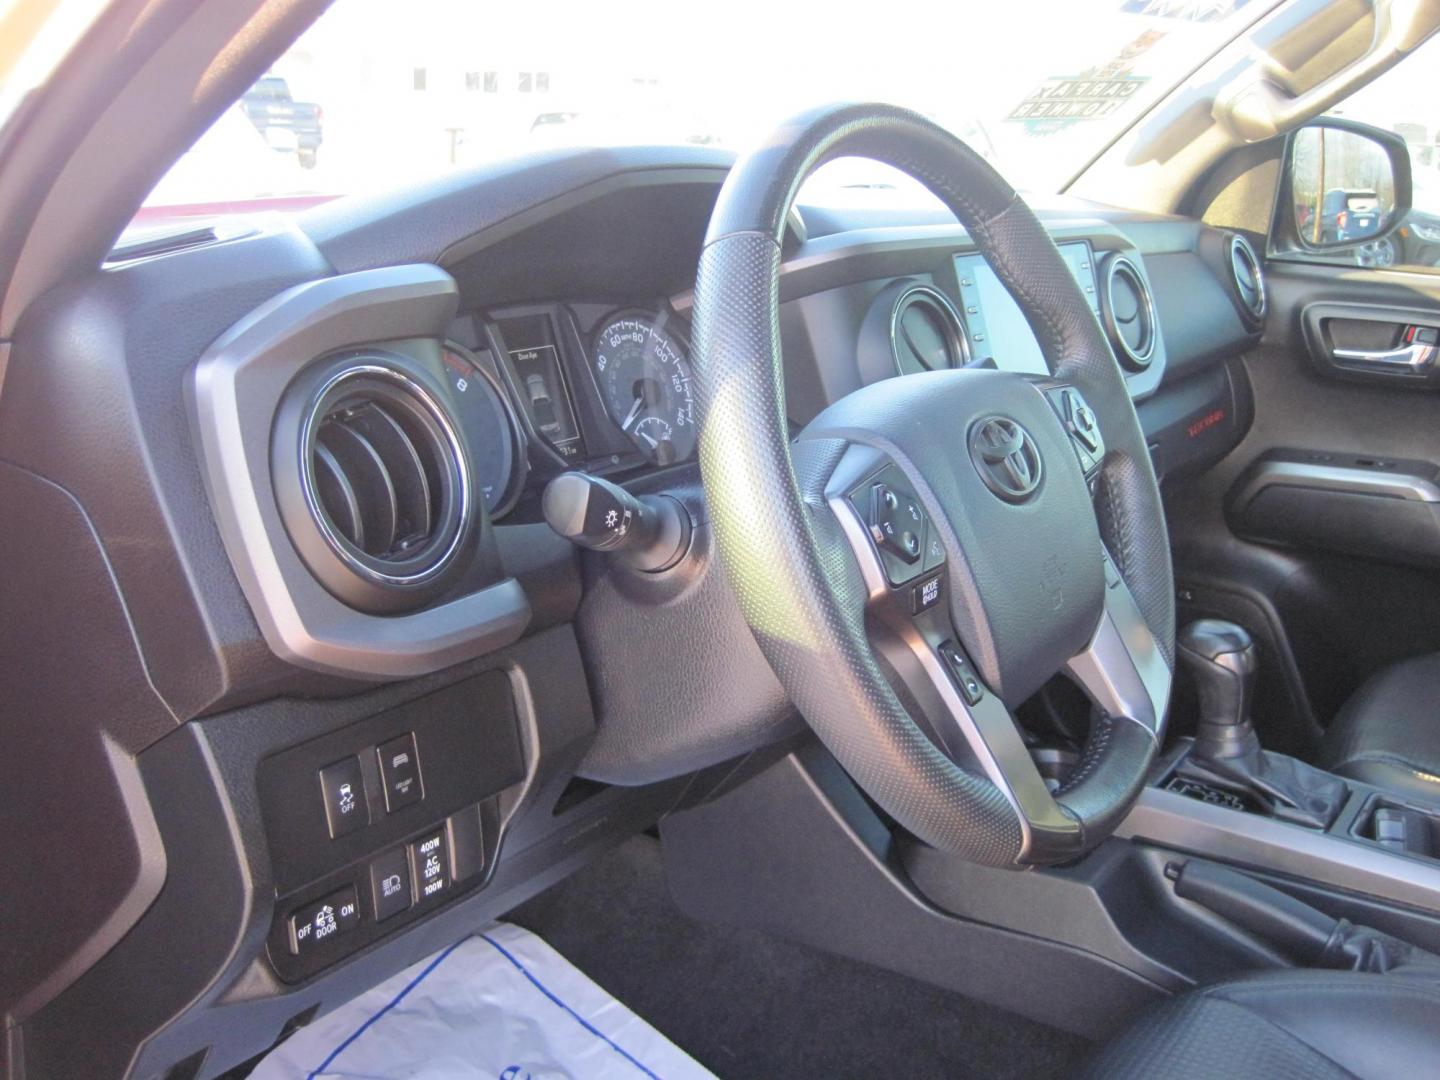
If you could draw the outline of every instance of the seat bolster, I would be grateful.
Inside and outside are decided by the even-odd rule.
[[[1440,652],[1402,661],[1373,676],[1346,703],[1327,732],[1320,751],[1320,764],[1335,773],[1392,791],[1440,800]]]
[[[1125,1079],[1162,1076],[1176,1080],[1289,1080],[1346,1080],[1431,1075],[1440,1052],[1440,981],[1419,975],[1300,971],[1262,974],[1183,995],[1153,1010],[1106,1047],[1085,1068],[1082,1077]]]

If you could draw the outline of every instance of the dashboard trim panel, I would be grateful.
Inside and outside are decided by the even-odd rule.
[[[228,555],[268,645],[284,660],[309,669],[373,680],[426,674],[515,642],[529,621],[529,603],[515,579],[507,578],[439,606],[397,616],[375,617],[348,607],[325,590],[302,563],[286,532],[276,506],[270,471],[270,428],[277,404],[291,379],[314,358],[347,346],[418,336],[442,340],[455,310],[457,291],[453,278],[435,266],[414,265],[359,272],[298,285],[262,305],[219,339],[202,357],[186,387],[207,493]]]

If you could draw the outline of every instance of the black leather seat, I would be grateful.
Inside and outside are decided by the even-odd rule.
[[[1440,800],[1440,653],[1400,662],[1376,674],[1353,695],[1335,719],[1322,744],[1319,764],[1333,772],[1389,790]]]
[[[1319,971],[1269,973],[1192,992],[1153,1009],[1103,1049],[1083,1070],[1085,1079],[1165,1078],[1171,1080],[1329,1080],[1435,1076],[1440,1069],[1440,978],[1398,973],[1382,975]]]

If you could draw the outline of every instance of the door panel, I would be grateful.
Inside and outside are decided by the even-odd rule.
[[[1273,261],[1266,265],[1271,307],[1263,342],[1235,364],[1253,399],[1253,423],[1238,448],[1205,476],[1166,492],[1182,619],[1214,614],[1238,621],[1256,635],[1263,663],[1255,716],[1266,746],[1305,756],[1346,698],[1373,672],[1398,659],[1440,649],[1440,393],[1430,373],[1434,358],[1417,376],[1373,368],[1334,355],[1337,350],[1396,350],[1410,327],[1440,329],[1440,275]]]

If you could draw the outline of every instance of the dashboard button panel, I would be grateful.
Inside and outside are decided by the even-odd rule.
[[[515,702],[508,673],[495,669],[425,694],[395,700],[386,708],[260,761],[257,782],[276,897],[266,949],[273,969],[287,984],[302,981],[452,901],[483,887],[495,865],[502,793],[524,781],[525,769]],[[328,818],[316,801],[333,804],[337,814],[347,786],[354,805],[341,819],[343,831],[332,838]]]

